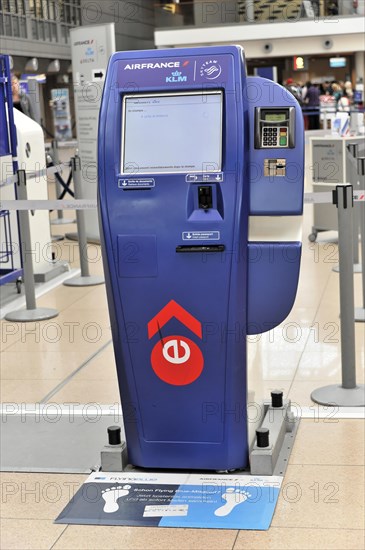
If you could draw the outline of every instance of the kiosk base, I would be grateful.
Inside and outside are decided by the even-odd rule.
[[[291,410],[291,405],[290,400],[284,400],[282,407],[273,407],[271,402],[264,402],[265,411],[265,415],[260,429],[268,430],[269,445],[265,447],[259,446],[257,440],[250,453],[250,473],[253,475],[284,475],[295,438],[299,423],[299,418],[296,418]]]
[[[269,445],[265,447],[260,447],[255,443],[250,453],[250,467],[249,471],[242,469],[242,473],[254,475],[266,475],[270,476],[275,475],[284,476],[294,442],[300,419],[295,417],[291,409],[291,405],[290,400],[284,400],[282,407],[273,407],[271,402],[264,402],[265,415],[260,428],[268,429]],[[137,471],[141,471],[141,468],[136,468],[128,463],[127,450],[126,442],[122,440],[121,444],[115,445],[106,445],[101,452],[101,471],[110,472]],[[233,471],[219,471],[219,473],[229,473]]]
[[[106,445],[101,452],[101,470],[107,472],[120,472],[125,471],[128,467],[128,459],[126,442],[122,441],[120,444],[114,445]]]
[[[2,428],[2,442],[0,457],[0,470],[15,472],[89,473],[100,470],[100,449],[102,449],[101,465],[104,472],[110,471],[113,463],[113,472],[147,472],[128,464],[126,453],[126,447],[122,442],[117,446],[104,445],[108,427],[114,424],[121,425],[121,440],[124,436],[121,410],[113,405],[75,405],[71,406],[51,404],[23,404],[7,403],[0,410],[0,421]],[[274,475],[283,476],[289,461],[289,456],[294,443],[300,419],[296,419],[292,432],[287,432],[274,469]],[[341,411],[336,413],[336,418],[348,418],[349,411]],[[313,419],[313,410],[308,410],[304,417]],[[247,475],[249,471],[236,471],[234,475]],[[64,453],[65,443],[73,452]],[[50,418],[57,418],[57,422],[50,422]],[[169,472],[164,469],[159,472]],[[328,415],[326,410],[324,418]]]

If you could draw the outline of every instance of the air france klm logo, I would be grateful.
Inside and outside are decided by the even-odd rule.
[[[187,82],[187,77],[185,74],[184,77],[180,71],[173,71],[171,75],[166,77],[166,82],[169,83],[174,83]]]
[[[189,60],[186,60],[181,63],[180,61],[151,62],[147,63],[146,62],[138,63],[129,63],[124,66],[124,70],[150,70],[176,68],[185,67],[189,64]]]

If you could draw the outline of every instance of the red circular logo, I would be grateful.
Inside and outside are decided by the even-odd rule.
[[[199,377],[203,369],[204,363],[203,355],[199,347],[191,340],[185,337],[177,336],[170,336],[158,342],[154,347],[151,354],[151,364],[155,373],[160,379],[169,384],[179,386],[191,384]]]

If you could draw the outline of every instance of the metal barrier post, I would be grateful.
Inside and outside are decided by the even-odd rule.
[[[327,114],[327,110],[325,107],[323,114],[324,119],[323,122],[323,129],[327,130],[328,129]]]
[[[358,190],[359,188],[357,165],[358,146],[357,142],[347,143],[344,163],[349,163],[349,171],[348,180],[354,188],[354,190]],[[352,260],[354,273],[361,273],[361,265],[359,262],[359,217],[360,219],[359,205],[355,204],[353,212],[353,258]],[[336,272],[339,272],[339,264],[332,269]]]
[[[33,263],[31,252],[31,239],[29,217],[29,211],[26,210],[18,212],[19,220],[20,242],[23,267],[26,308],[25,310],[19,310],[8,313],[5,317],[6,321],[19,322],[25,322],[46,320],[56,317],[59,313],[57,310],[48,308],[37,308],[36,303]],[[27,200],[26,177],[25,170],[18,170],[17,191],[17,198],[20,200]]]
[[[353,256],[354,272],[356,273],[361,272],[361,265],[359,262],[359,234],[360,202],[358,205],[357,202],[354,206],[353,219]],[[350,181],[354,188],[354,190],[358,190],[359,188],[358,172],[357,167],[358,147],[358,143],[354,142],[347,145],[346,152],[349,159],[351,175],[351,179]]]
[[[56,219],[51,220],[51,225],[55,225],[68,224],[74,223],[74,220],[69,219],[65,218],[62,210],[58,210]],[[57,140],[53,140],[52,143],[53,159],[54,165],[59,164],[58,144]],[[55,176],[56,198],[58,199],[63,191],[62,187]]]
[[[361,322],[365,322],[365,202],[359,202],[358,206],[360,213],[360,228],[361,250],[362,279],[362,307],[355,308],[355,321]],[[359,157],[357,160],[358,173],[360,181],[360,186],[364,191],[365,187],[365,157]]]
[[[352,258],[353,242],[353,185],[337,185],[333,201],[338,210],[338,238],[340,274],[340,309],[341,345],[342,384],[325,386],[314,390],[311,395],[311,399],[315,402],[323,405],[352,406],[365,406],[365,386],[356,384],[355,334],[354,315],[354,287]]]
[[[64,281],[63,284],[67,286],[89,286],[103,284],[105,281],[103,277],[90,275],[87,254],[87,240],[84,213],[82,210],[77,210],[76,213],[77,223],[78,241],[80,260],[81,276],[73,277]],[[81,199],[81,158],[77,155],[71,159],[71,168],[73,176],[75,199]]]

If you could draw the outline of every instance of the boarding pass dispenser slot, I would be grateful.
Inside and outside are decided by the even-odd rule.
[[[295,107],[287,108],[256,108],[255,115],[255,148],[258,149],[281,149],[294,148],[295,144]]]

